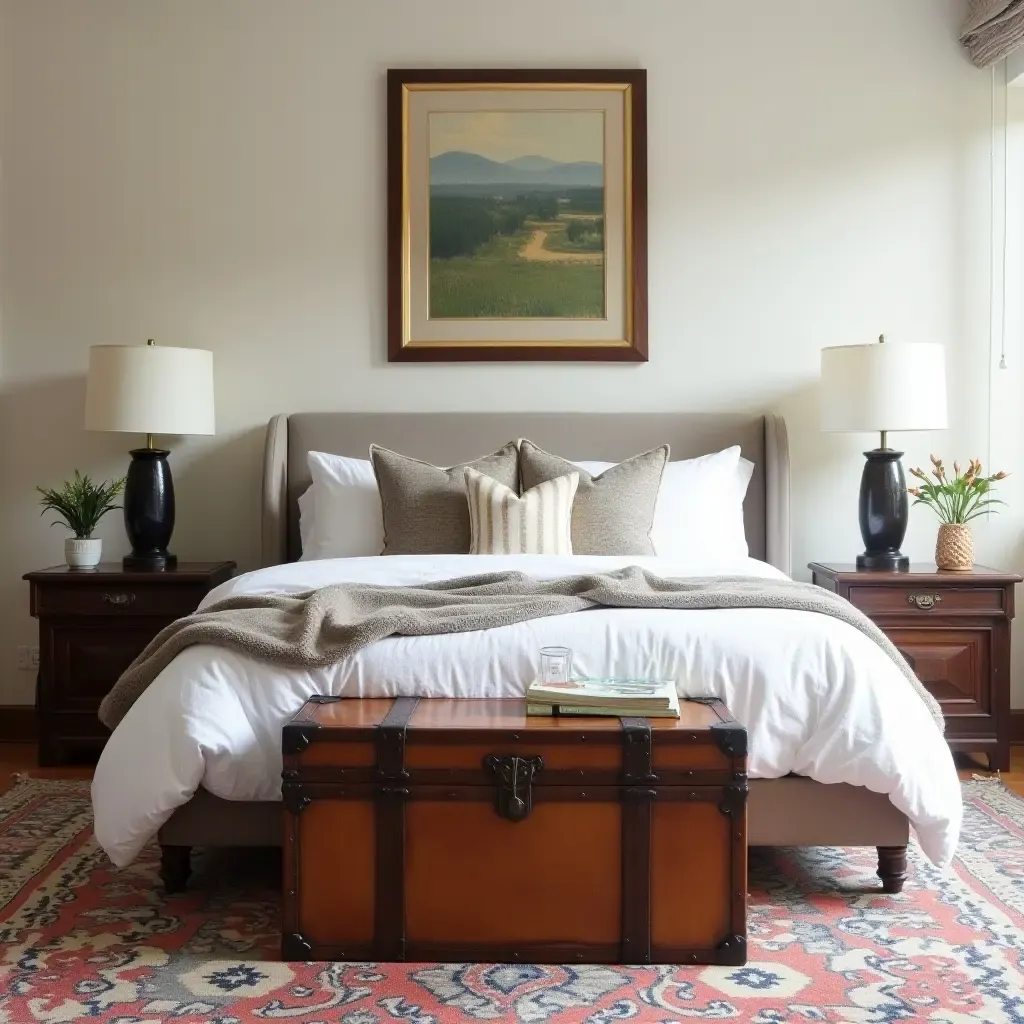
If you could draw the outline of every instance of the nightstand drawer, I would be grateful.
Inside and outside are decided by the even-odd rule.
[[[148,624],[114,630],[74,626],[55,625],[45,632],[50,644],[49,650],[43,652],[50,662],[52,688],[49,698],[56,708],[67,710],[94,710],[120,676],[154,637],[154,628]]]
[[[82,616],[157,617],[171,620],[192,613],[209,587],[184,585],[168,586],[157,583],[117,583],[111,585],[52,587],[40,588],[35,596],[34,614],[41,616]]]
[[[960,589],[947,586],[930,586],[925,582],[917,585],[899,586],[875,586],[857,585],[849,587],[849,600],[858,608],[870,616],[881,615],[923,615],[991,614],[1005,611],[1003,589],[974,587]]]
[[[906,659],[928,691],[939,701],[944,717],[991,714],[991,689],[989,685],[991,666],[991,633],[987,630],[940,628],[934,630],[909,628],[889,627],[884,631]]]

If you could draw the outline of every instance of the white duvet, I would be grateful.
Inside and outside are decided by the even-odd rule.
[[[160,674],[114,731],[96,768],[92,789],[97,840],[117,866],[129,864],[172,812],[202,786],[220,797],[237,800],[280,800],[280,730],[312,693],[355,696],[515,697],[534,676],[541,646],[562,645],[572,648],[574,672],[590,675],[648,675],[677,679],[680,695],[720,697],[749,731],[750,777],[773,778],[793,772],[827,783],[847,782],[883,793],[913,822],[925,853],[938,864],[948,864],[956,846],[962,812],[960,788],[949,750],[923,702],[884,652],[854,627],[817,613],[769,609],[689,610],[597,609],[484,631],[383,640],[332,667],[313,671],[281,670],[214,646],[190,647]],[[239,576],[210,593],[203,605],[233,594],[301,591],[343,581],[409,584],[514,568],[540,579],[638,564],[660,576],[752,575],[781,578],[779,571],[754,559],[705,562],[649,557],[443,555],[334,559],[281,565]]]

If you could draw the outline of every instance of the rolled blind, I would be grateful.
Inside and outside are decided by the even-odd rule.
[[[990,66],[1024,45],[1024,0],[970,0],[968,14],[961,30],[961,40],[968,50],[973,63],[980,67]]]

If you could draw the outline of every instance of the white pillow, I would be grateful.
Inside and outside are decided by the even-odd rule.
[[[714,556],[731,557],[746,557],[749,553],[743,522],[743,502],[754,468],[754,463],[741,457],[739,445],[694,459],[669,462],[665,467],[659,491],[650,538],[658,556],[689,557],[696,551]],[[594,476],[610,468],[616,463],[591,462],[573,462]]]
[[[370,461],[311,451],[306,458],[313,484],[300,500],[300,535],[303,547],[301,560],[380,555],[384,545],[383,522],[378,486]],[[307,507],[312,514],[311,529],[308,524]],[[307,494],[313,499],[303,507]]]

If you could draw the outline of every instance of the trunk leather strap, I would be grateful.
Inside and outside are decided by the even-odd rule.
[[[652,758],[652,735],[649,721],[644,718],[624,717],[619,719],[623,730],[622,847],[622,913],[621,962],[628,964],[649,964],[651,960],[651,882],[650,878],[652,803],[656,795]]]
[[[404,898],[406,810],[408,790],[404,784],[408,778],[405,760],[407,727],[419,703],[419,697],[398,697],[377,729],[377,774],[379,782],[376,799],[376,863],[374,941],[375,958],[384,961],[401,961],[405,959],[405,902]]]
[[[398,697],[379,726],[377,732],[377,770],[379,778],[398,781],[408,779],[408,774],[405,767],[405,752],[407,727],[420,701],[420,697]]]

